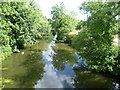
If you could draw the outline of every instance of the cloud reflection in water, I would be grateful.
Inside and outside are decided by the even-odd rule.
[[[72,71],[72,67],[68,64],[66,65],[64,71],[63,72],[59,71],[56,70],[52,64],[46,64],[45,69],[46,73],[45,71],[43,78],[37,82],[37,84],[33,87],[38,88],[73,88],[72,82],[73,84],[73,78],[75,74],[73,70]]]

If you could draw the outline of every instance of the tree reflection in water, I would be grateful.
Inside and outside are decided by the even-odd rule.
[[[85,88],[83,89],[88,88],[105,88],[107,90],[112,90],[113,86],[112,81],[109,79],[101,75],[89,72],[86,71],[86,72],[81,71],[83,72],[78,71],[80,72],[76,71],[75,70],[76,76],[74,79],[74,86],[77,88]]]
[[[77,62],[78,58],[75,54],[75,50],[71,48],[66,44],[58,43],[58,45],[57,43],[55,47],[53,47],[53,48],[55,52],[55,55],[53,57],[53,62],[52,62],[54,66],[57,70],[63,71],[65,69],[65,65],[68,64],[70,64],[72,67],[74,63]]]
[[[38,80],[42,78],[44,71],[44,65],[45,65],[43,60],[42,59],[42,52],[41,52],[43,48],[41,50],[41,45],[44,43],[40,44],[39,43],[39,47],[37,44],[37,47],[28,48],[20,51],[25,53],[24,54],[23,56],[21,53],[15,53],[9,57],[5,59],[7,60],[3,63],[3,67],[8,68],[8,69],[3,71],[2,74],[3,78],[6,78],[11,80],[14,82],[7,84],[5,84],[5,88],[31,88],[36,84]],[[45,46],[45,45],[48,46],[45,43],[44,48]]]

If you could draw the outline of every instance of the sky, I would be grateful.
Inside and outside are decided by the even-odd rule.
[[[86,15],[84,15],[81,13],[80,12],[79,7],[84,0],[36,0],[37,3],[37,5],[38,3],[41,8],[43,15],[47,17],[48,18],[52,18],[50,17],[51,7],[60,2],[63,2],[65,5],[65,7],[67,11],[67,13],[70,13],[72,11],[76,12],[78,16],[77,15],[77,19],[81,20],[85,20],[86,19]]]

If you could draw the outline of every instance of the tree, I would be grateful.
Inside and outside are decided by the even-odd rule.
[[[9,53],[18,49],[25,48],[26,45],[31,45],[37,42],[38,39],[48,38],[52,35],[51,32],[51,27],[47,19],[42,15],[41,11],[37,5],[33,2],[0,2],[1,6],[1,21],[0,38],[2,42],[3,52],[5,55],[6,56],[8,55],[4,53],[7,52]]]
[[[53,5],[51,13],[52,15],[52,22],[53,32],[57,33],[58,34],[58,38],[57,39],[59,40],[66,41],[67,36],[70,31],[74,30],[77,23],[77,20],[71,17],[70,15],[66,14],[66,12],[64,4],[62,2],[58,4],[57,3],[54,7]]]
[[[120,66],[119,64],[120,62],[118,59],[118,47],[112,44],[115,31],[116,32],[118,32],[118,26],[117,21],[115,18],[116,15],[118,15],[119,2],[104,3],[100,2],[93,2],[89,3],[84,3],[81,8],[82,10],[86,11],[86,12],[91,14],[88,18],[86,22],[86,25],[80,33],[73,39],[73,43],[72,43],[74,47],[78,50],[80,55],[88,61],[89,68],[96,69],[94,70],[101,71],[108,71],[113,73],[114,74],[120,74],[119,72]]]

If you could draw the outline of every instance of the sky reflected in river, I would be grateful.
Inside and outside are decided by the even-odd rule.
[[[73,84],[73,79],[71,78],[73,78],[75,74],[73,70],[72,71],[72,67],[68,64],[66,65],[64,71],[62,72],[55,69],[54,70],[54,66],[51,64],[46,64],[45,66],[45,70],[46,72],[44,74],[42,79],[38,81],[37,85],[35,85],[35,88],[73,88],[72,82]]]
[[[43,59],[45,62],[46,63],[44,69],[45,72],[44,73],[42,79],[38,80],[37,84],[33,87],[36,88],[105,88],[109,90],[110,89],[114,87],[112,81],[109,79],[101,75],[93,73],[91,71],[84,69],[86,65],[87,65],[85,60],[83,59],[78,55],[77,55],[76,51],[66,44],[62,43],[57,43],[55,46],[55,41],[52,41],[48,47],[48,49],[43,51]],[[74,67],[78,68],[80,70],[75,69]]]
[[[75,50],[66,44],[62,43],[56,43],[55,45],[55,39],[56,41],[55,37],[54,40],[48,45],[49,44],[44,41],[41,41],[37,44],[29,48],[23,50],[22,49],[20,53],[15,53],[11,56],[7,58],[6,57],[6,62],[3,63],[3,68],[6,68],[6,70],[3,70],[3,77],[9,79],[13,81],[12,83],[5,83],[5,88],[32,88],[36,89],[41,88],[86,88],[105,88],[108,90],[115,90],[120,88],[119,83],[119,79],[117,83],[113,78],[112,78],[98,74],[99,73],[94,73],[87,69],[85,69],[86,64],[87,65],[85,60],[83,59],[78,55],[77,54]],[[21,52],[24,52],[24,54],[21,54]]]

